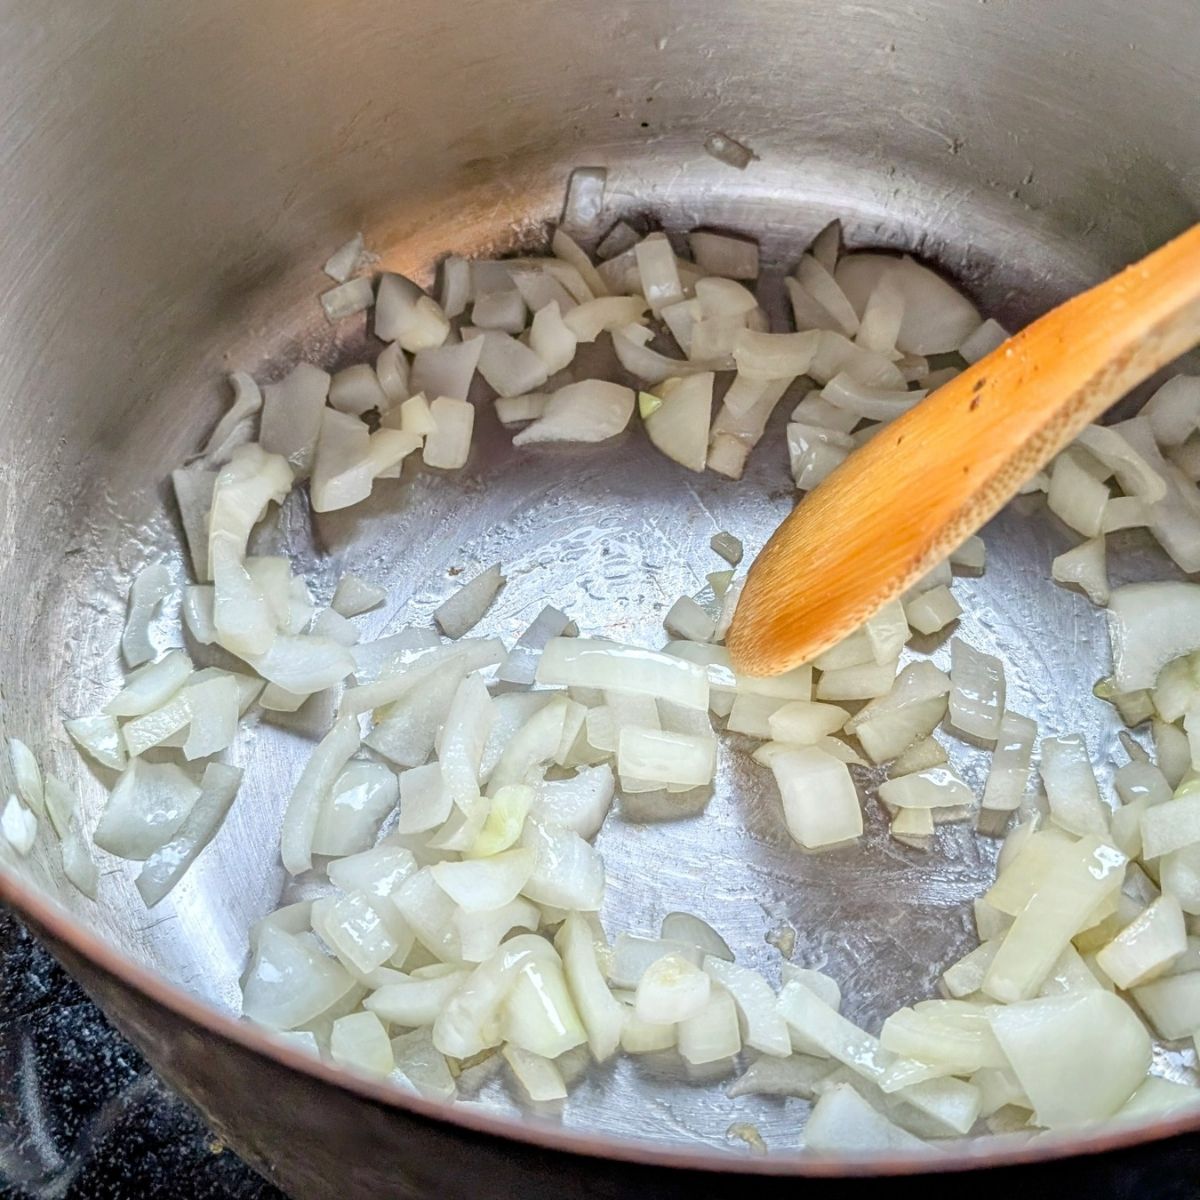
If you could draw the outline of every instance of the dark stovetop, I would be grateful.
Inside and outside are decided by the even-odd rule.
[[[219,1143],[195,1112],[167,1088],[14,917],[0,911],[0,1197],[30,1200],[284,1200],[283,1196]]]

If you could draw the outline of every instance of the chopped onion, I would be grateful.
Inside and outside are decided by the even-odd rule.
[[[664,308],[682,299],[683,293],[674,253],[669,242],[664,234],[651,234],[638,243],[634,250],[641,284],[640,290],[656,316]]]
[[[121,641],[123,657],[130,667],[137,667],[155,658],[157,653],[149,636],[149,626],[163,600],[173,592],[174,586],[167,568],[161,563],[147,566],[135,576],[129,595],[129,608]]]
[[[1019,807],[1029,782],[1033,744],[1037,734],[1037,726],[1034,721],[1011,711],[1005,711],[1001,720],[981,804],[982,809],[1006,815]]]
[[[364,257],[364,236],[359,232],[335,251],[326,262],[322,268],[325,274],[339,283],[344,283],[359,269]]]
[[[1167,1040],[1175,1040],[1193,1036],[1200,1024],[1200,971],[1165,977],[1137,987],[1133,991],[1133,998],[1159,1036]]]
[[[1047,499],[1050,510],[1073,529],[1087,537],[1095,537],[1101,532],[1104,511],[1109,499],[1109,490],[1105,483],[1097,479],[1082,466],[1077,455],[1068,450],[1056,457],[1051,473]]]
[[[821,398],[833,406],[852,413],[857,417],[880,421],[890,421],[916,405],[926,394],[923,390],[894,389],[865,385],[846,372],[838,372],[826,383],[820,394]]]
[[[1164,973],[1188,948],[1183,912],[1177,899],[1165,893],[1156,899],[1096,955],[1096,963],[1119,989],[1128,990]]]
[[[521,839],[522,846],[535,852],[535,863],[531,874],[523,888],[523,894],[536,903],[581,912],[598,912],[603,896],[604,886],[604,872],[602,860],[595,850],[576,833],[540,821],[532,816],[527,819]]]
[[[780,789],[788,831],[795,840],[808,850],[845,841],[862,833],[862,816],[856,789],[845,764],[823,750],[813,747],[788,748],[775,756],[770,765]]]
[[[543,781],[538,788],[530,813],[542,823],[571,831],[585,839],[594,838],[611,807],[615,789],[615,780],[611,767],[605,763],[580,768],[570,779]]]
[[[146,860],[178,831],[200,796],[200,788],[177,766],[171,763],[151,763],[135,758],[122,775],[111,793],[95,830],[94,839],[98,846],[122,857],[139,861]]]
[[[949,808],[974,804],[974,797],[966,783],[950,768],[939,767],[930,770],[908,774],[901,777],[887,780],[879,786],[878,793],[881,802],[899,808],[920,808],[924,809]]]
[[[374,1076],[388,1076],[396,1064],[386,1029],[375,1014],[370,1012],[357,1012],[336,1019],[333,1023],[330,1039],[330,1057],[337,1065]]]
[[[963,610],[947,587],[940,585],[923,592],[904,604],[904,612],[908,624],[920,634],[928,636],[938,633],[961,616]]]
[[[794,272],[797,281],[834,320],[836,328],[849,337],[853,337],[859,330],[858,315],[829,270],[810,254],[802,256]]]
[[[626,728],[621,730],[618,751],[618,772],[623,776],[658,784],[670,784],[689,787],[701,786],[711,782],[716,766],[716,739],[695,737],[656,730]]]
[[[608,295],[608,289],[603,279],[593,266],[588,256],[566,232],[560,229],[552,235],[551,248],[554,256],[573,269],[590,295],[579,295],[571,292],[580,303],[595,297]],[[571,290],[565,279],[560,277],[560,281]]]
[[[173,489],[195,577],[201,580],[209,578],[208,553],[208,525],[213,493],[217,477],[216,471],[192,467],[173,471],[171,477]]]
[[[1200,649],[1200,585],[1173,581],[1127,585],[1113,590],[1109,602],[1109,633],[1112,644],[1115,683],[1123,693],[1153,687],[1160,671],[1169,661]]]
[[[485,342],[478,361],[478,370],[490,386],[502,397],[518,396],[536,390],[547,382],[548,374],[546,364],[534,351],[506,333],[492,331],[484,334],[481,340]]]
[[[1166,381],[1146,402],[1139,415],[1149,423],[1155,441],[1162,447],[1181,447],[1200,426],[1200,377],[1179,374]]]
[[[635,1012],[639,1020],[653,1024],[678,1023],[703,1013],[712,991],[711,978],[699,966],[676,953],[670,953],[649,963],[637,983]]]
[[[664,626],[669,633],[678,638],[702,642],[711,641],[715,635],[716,624],[712,617],[698,604],[689,597],[683,596],[676,600],[664,618]]]
[[[327,638],[312,636],[294,636],[279,635],[274,640],[269,651],[261,656],[248,656],[247,659],[259,674],[278,687],[296,694],[309,694],[331,687],[345,679],[354,669],[354,660],[347,647]]]
[[[370,308],[375,301],[374,292],[370,278],[361,277],[349,280],[321,294],[320,300],[328,320],[333,323]]]
[[[732,369],[733,360],[724,357],[712,360],[679,360],[670,358],[652,349],[646,344],[650,339],[650,331],[639,325],[629,325],[612,333],[613,348],[623,368],[644,383],[653,386],[671,378],[677,378],[696,373]]]
[[[775,993],[765,979],[757,972],[709,955],[704,959],[704,970],[721,985],[736,1004],[744,1023],[746,1044],[767,1054],[783,1057],[790,1056],[792,1049],[787,1025],[777,1010]],[[686,1038],[680,1029],[681,1051]]]
[[[216,834],[231,807],[242,779],[242,769],[215,762],[206,765],[197,799],[171,839],[160,846],[147,858],[135,882],[143,901],[149,909],[154,907],[173,889],[193,862]]]
[[[740,1052],[742,1045],[739,1024],[738,1009],[733,998],[727,990],[714,987],[710,992],[707,1002],[699,1012],[678,1022],[677,1043],[680,1056],[692,1067],[727,1061]]]
[[[950,722],[958,732],[984,742],[993,743],[998,734],[1005,704],[1005,678],[1002,664],[998,658],[976,650],[957,637],[951,641],[951,687],[949,703]]]
[[[891,356],[895,351],[896,343],[903,320],[905,304],[903,291],[893,275],[885,272],[870,293],[862,312],[860,325],[855,341],[864,348]],[[927,371],[927,361],[921,356],[914,356],[919,363],[924,363]]]
[[[777,741],[799,745],[814,745],[823,737],[838,731],[844,726],[849,717],[848,711],[834,705],[801,700],[785,702],[766,717],[767,736]]]
[[[1041,745],[1041,759],[1039,769],[1046,791],[1053,820],[1064,829],[1079,836],[1094,834],[1103,837],[1108,833],[1109,809],[1101,801],[1085,743],[1079,734],[1072,734],[1059,737],[1043,738]]]
[[[328,373],[307,363],[298,363],[281,382],[264,386],[260,431],[261,453],[277,456],[300,477],[306,476],[311,467],[331,378]],[[253,463],[249,458],[240,474],[247,475]],[[216,516],[215,498],[212,528],[220,528]],[[285,494],[291,483],[290,472],[283,490]],[[241,448],[233,455],[235,459],[249,448]],[[259,505],[259,515],[266,504],[265,498]],[[247,524],[247,529],[260,517],[256,516]],[[219,477],[218,488],[224,482]]]
[[[661,404],[645,418],[646,432],[652,443],[668,457],[693,471],[703,472],[705,465],[708,447],[714,377],[711,371],[664,383],[661,389]]]
[[[958,348],[959,354],[969,363],[975,363],[1002,345],[1011,335],[1000,323],[989,317],[966,337]]]
[[[252,440],[252,418],[260,412],[262,407],[262,396],[257,384],[252,377],[245,372],[237,371],[230,374],[229,379],[234,395],[233,402],[223,415],[206,442],[198,457],[215,466],[223,465],[237,447]]]
[[[437,430],[426,437],[423,449],[423,460],[426,465],[446,469],[458,469],[465,465],[469,454],[474,422],[475,409],[469,402],[440,396],[430,404],[431,415]]]
[[[16,795],[10,795],[7,800],[0,815],[0,833],[17,854],[22,857],[27,856],[33,848],[38,828],[37,816],[23,805]]]
[[[483,339],[475,338],[460,343],[450,344],[419,351],[414,355],[410,376],[410,387],[413,394],[423,394],[428,397],[447,398],[465,401],[484,346]]]
[[[477,293],[472,309],[472,322],[476,329],[506,333],[519,333],[523,331],[526,319],[526,306],[521,291],[512,286],[511,276],[506,289],[495,293]],[[485,344],[483,355],[487,355],[488,349]]]
[[[738,170],[744,170],[757,156],[749,147],[724,133],[712,133],[706,137],[703,144],[706,152],[716,159]]]
[[[449,322],[438,304],[409,280],[396,274],[385,273],[379,280],[375,304],[374,325],[375,335],[385,342],[396,342],[406,351],[413,353],[439,347],[445,342],[449,329]]]
[[[897,661],[882,664],[870,663],[861,665],[824,671],[817,682],[816,694],[819,700],[830,701],[872,699],[886,694],[893,686],[896,676]]]
[[[549,396],[543,416],[514,437],[513,445],[522,445],[558,441],[598,442],[614,436],[626,428],[633,412],[635,398],[633,390],[600,380],[589,380],[561,388]]]
[[[1022,1089],[1033,1104],[1038,1123],[1052,1130],[1112,1116],[1143,1080],[1151,1062],[1151,1040],[1135,1015],[1122,1000],[1102,990],[1094,990],[988,1008],[989,1021]],[[1089,1085],[1080,1088],[1078,1081],[1086,1076]]]
[[[116,719],[109,715],[100,714],[64,721],[64,728],[81,749],[100,765],[116,770],[122,770],[126,763],[126,753],[119,731]]]
[[[501,1053],[530,1100],[535,1103],[548,1103],[564,1099],[567,1095],[566,1086],[559,1068],[553,1060],[533,1053],[510,1043],[503,1046]]]
[[[342,717],[337,720],[330,731],[314,750],[293,790],[284,816],[281,837],[281,854],[285,868],[294,875],[310,869],[312,864],[312,845],[324,794],[332,787],[345,764],[359,747],[359,728],[353,717]]]
[[[975,307],[952,286],[935,273],[906,256],[902,258],[876,253],[852,253],[841,258],[834,273],[836,281],[858,313],[862,315],[871,294],[884,274],[888,274],[899,287],[904,299],[904,314],[896,343],[901,352],[928,355],[947,353],[958,349],[982,321]]]
[[[453,638],[461,637],[479,622],[505,581],[499,563],[476,576],[440,605],[433,613],[433,618],[446,636]]]
[[[444,862],[433,865],[431,871],[436,882],[463,910],[470,912],[486,912],[501,908],[512,902],[522,890],[533,868],[535,854],[529,849],[512,849],[484,858],[458,862]]]
[[[576,354],[579,339],[563,318],[561,305],[556,302],[551,302],[537,310],[530,328],[529,347],[541,361],[546,371],[551,374],[563,370],[570,365]]]
[[[702,667],[672,655],[594,639],[557,637],[547,643],[538,664],[536,680],[543,684],[616,689],[666,700],[692,708],[706,708],[708,704],[708,679]]]
[[[255,1022],[278,1029],[291,1029],[305,1024],[327,1010],[353,988],[354,980],[337,961],[321,953],[311,936],[291,934],[269,925],[261,931],[252,965],[242,987],[242,1010],[244,1015]]]
[[[767,381],[789,379],[807,373],[820,346],[820,333],[815,331],[786,334],[762,333],[747,328],[736,337],[733,353],[739,374],[750,380]]]
[[[625,1019],[624,1006],[612,996],[600,967],[597,946],[599,939],[601,951],[607,953],[607,945],[579,913],[570,913],[561,927],[556,939],[570,993],[587,1033],[589,1048],[596,1061],[601,1062],[611,1057],[619,1046]]]
[[[757,243],[750,239],[700,230],[695,230],[688,235],[689,244],[697,265],[707,274],[732,279],[755,280],[759,272],[759,255]]]

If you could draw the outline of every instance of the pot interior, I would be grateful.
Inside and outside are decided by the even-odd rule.
[[[920,2],[898,8],[772,0],[750,6],[633,2],[603,9],[572,3],[415,4],[270,2],[248,9],[229,0],[196,15],[187,5],[113,5],[69,73],[56,71],[91,16],[83,3],[64,5],[57,25],[17,24],[11,102],[31,137],[10,130],[0,260],[7,281],[0,386],[0,527],[3,531],[0,724],[81,789],[90,829],[112,781],[83,764],[62,733],[61,718],[95,712],[119,686],[118,642],[131,575],[155,558],[186,574],[165,478],[203,439],[224,403],[223,372],[236,367],[276,379],[301,357],[330,368],[359,359],[368,338],[360,318],[329,327],[317,304],[324,256],[359,227],[387,266],[430,280],[439,256],[538,247],[573,166],[608,167],[608,219],[645,218],[675,233],[703,224],[759,237],[767,263],[785,269],[831,216],[843,218],[849,245],[909,248],[961,280],[984,311],[1016,327],[1059,298],[1147,249],[1191,221],[1200,192],[1200,132],[1175,118],[1199,79],[1183,6],[1159,0],[1143,7],[1134,45],[1126,6]],[[513,447],[484,402],[469,468],[451,476],[411,467],[360,508],[313,519],[295,494],[258,547],[290,554],[321,597],[349,570],[388,587],[390,604],[362,621],[367,637],[426,620],[459,575],[502,561],[510,581],[477,631],[513,640],[548,601],[589,631],[657,645],[664,611],[720,565],[707,543],[720,528],[737,534],[751,557],[794,502],[783,436],[786,400],[740,483],[689,473],[660,457],[636,431],[600,448]],[[997,845],[963,825],[942,826],[929,853],[893,842],[865,774],[867,834],[854,848],[806,856],[787,837],[771,777],[725,737],[715,794],[698,811],[647,813],[624,801],[599,836],[609,876],[605,928],[653,931],[664,913],[683,908],[712,922],[747,963],[778,977],[778,935],[795,931],[794,961],[830,972],[842,984],[848,1016],[873,1028],[896,1007],[932,995],[937,975],[974,942],[970,902],[989,886]],[[148,913],[132,885],[137,866],[104,856],[98,906],[66,886],[41,847],[27,868],[72,914],[134,959],[225,1010],[237,1011],[249,927],[289,894],[278,858],[279,819],[302,760],[329,711],[259,722],[244,741],[245,784],[224,828],[169,899]],[[1048,583],[1049,561],[1075,540],[1034,500],[1017,502],[987,528],[988,573],[958,582],[964,638],[1006,661],[1011,706],[1037,719],[1042,734],[1082,732],[1104,783],[1122,760],[1114,714],[1090,690],[1107,668],[1103,616],[1080,595]],[[626,1058],[576,1085],[561,1121],[605,1134],[720,1145],[732,1121],[753,1122],[774,1151],[800,1145],[803,1103],[724,1096],[722,1085]],[[1132,533],[1113,539],[1113,582],[1163,574],[1163,557]],[[704,152],[710,134],[736,136],[758,156],[741,172]],[[956,742],[951,757],[978,794],[987,771],[984,752]],[[516,1112],[503,1084],[491,1083],[483,1099]],[[159,622],[166,645],[177,613]]]

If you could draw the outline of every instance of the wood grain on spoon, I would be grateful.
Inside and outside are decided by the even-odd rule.
[[[735,667],[749,674],[773,675],[808,661],[852,632],[883,605],[898,596],[995,514],[1022,484],[1124,393],[1200,341],[1200,224],[1111,279],[1052,310],[885,427],[805,498],[771,537],[750,570],[727,640]]]

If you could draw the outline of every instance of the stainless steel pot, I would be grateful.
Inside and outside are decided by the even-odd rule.
[[[94,710],[119,675],[114,651],[129,575],[150,556],[178,556],[162,480],[214,421],[229,366],[277,376],[302,353],[333,363],[354,355],[362,329],[329,331],[314,302],[323,255],[359,227],[393,266],[427,277],[437,256],[535,242],[574,165],[607,165],[611,217],[646,212],[676,230],[703,223],[757,234],[769,259],[783,263],[833,214],[844,216],[851,241],[911,247],[959,276],[990,311],[1015,324],[1194,221],[1200,196],[1200,126],[1188,119],[1200,81],[1200,27],[1185,0],[1150,0],[1135,8],[1109,0],[915,0],[895,5],[779,0],[731,5],[702,0],[494,0],[490,2],[261,0],[255,4],[59,0],[6,6],[0,180],[0,413],[0,727],[24,737],[81,787],[92,819],[104,793],[66,744],[60,718]],[[802,1174],[842,1180],[929,1168],[926,1162],[824,1163],[797,1155],[801,1107],[727,1105],[718,1090],[620,1068],[584,1084],[559,1124],[438,1106],[353,1081],[271,1044],[234,1018],[247,929],[281,894],[275,830],[305,729],[263,726],[250,753],[247,786],[223,832],[170,901],[148,915],[121,864],[106,861],[99,907],[62,886],[52,854],[35,856],[31,876],[0,872],[0,894],[30,921],[126,1033],[242,1154],[297,1197],[540,1195],[725,1195],[735,1172],[780,1195]],[[412,615],[425,616],[448,585],[445,569],[503,558],[515,570],[493,626],[511,636],[545,594],[600,626],[650,634],[666,601],[690,583],[716,526],[733,528],[755,549],[791,501],[781,456],[763,447],[744,488],[689,482],[631,443],[594,454],[514,455],[486,420],[472,469],[458,480],[417,475],[359,513],[307,525],[301,507],[289,509],[278,538],[321,583],[354,566],[387,580]],[[927,992],[940,968],[969,944],[969,899],[985,887],[993,850],[967,833],[949,835],[930,858],[898,849],[874,826],[860,851],[797,859],[752,769],[729,766],[707,811],[664,824],[617,821],[603,834],[618,925],[646,924],[672,906],[701,911],[757,956],[767,931],[790,922],[801,958],[840,973],[864,1021]],[[1045,726],[1082,729],[1101,760],[1113,749],[1114,727],[1090,696],[1101,626],[1080,599],[1041,582],[1063,534],[1037,515],[1008,512],[989,534],[994,567],[972,596],[971,636],[1006,653]],[[1144,1128],[964,1149],[945,1156],[939,1171],[1036,1169],[1079,1184],[1121,1186],[1194,1153],[1189,1119]],[[730,1120],[756,1120],[777,1155],[739,1159],[718,1144]],[[704,153],[710,134],[735,136],[758,156],[741,172]],[[1135,573],[1146,554],[1133,545],[1124,561]]]

